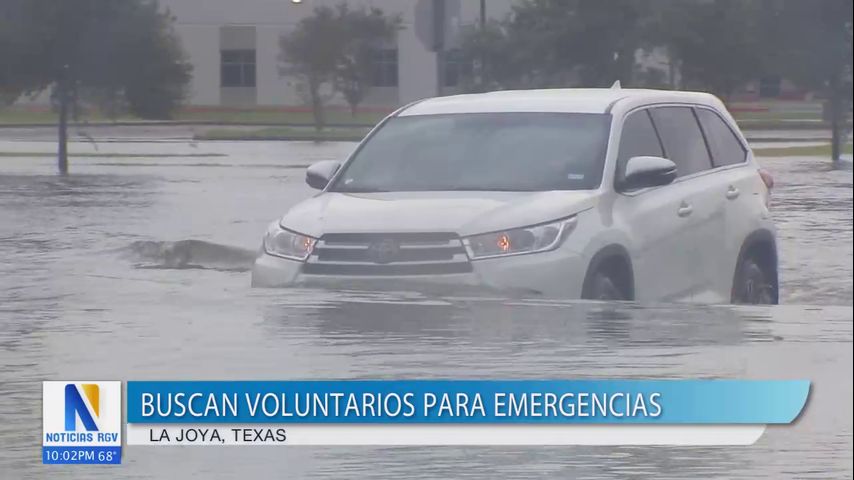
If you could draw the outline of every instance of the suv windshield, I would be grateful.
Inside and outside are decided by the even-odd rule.
[[[609,114],[552,113],[470,113],[395,117],[390,119],[362,145],[331,187],[331,191],[348,192],[480,190],[517,191],[573,190],[597,188],[601,180],[610,120]]]

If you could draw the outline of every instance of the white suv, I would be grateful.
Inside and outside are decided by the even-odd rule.
[[[376,126],[345,162],[323,161],[309,167],[306,182],[322,192],[296,205],[269,227],[252,272],[253,286],[321,285],[336,288],[407,288],[428,283],[446,285],[457,291],[469,286],[553,297],[653,301],[776,303],[778,299],[777,248],[768,206],[772,178],[758,167],[735,122],[717,97],[702,93],[612,88],[507,91],[426,99],[399,109]]]

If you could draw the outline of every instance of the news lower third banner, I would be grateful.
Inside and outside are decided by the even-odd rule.
[[[553,380],[427,380],[340,381],[127,381],[127,445],[580,445],[750,445],[760,438],[767,424],[789,424],[798,417],[807,400],[811,382],[803,380]]]

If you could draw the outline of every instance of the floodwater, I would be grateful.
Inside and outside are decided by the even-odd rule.
[[[133,141],[117,140],[72,144],[71,150],[94,155],[71,158],[72,176],[56,177],[52,158],[0,156],[0,451],[0,478],[38,477],[145,478],[204,476],[208,478],[302,477],[499,478],[505,477],[616,478],[852,478],[852,174],[850,166],[834,171],[826,160],[811,158],[763,159],[778,181],[772,204],[780,231],[783,305],[771,307],[612,304],[552,301],[533,298],[456,298],[409,292],[366,293],[316,290],[252,290],[247,270],[266,224],[311,192],[303,183],[304,165],[320,159],[344,157],[354,147],[350,143]],[[51,467],[40,465],[41,381],[47,379],[357,379],[432,378],[598,378],[808,378],[814,382],[809,408],[794,426],[770,428],[754,446],[722,448],[608,447],[383,447],[269,447],[263,448],[125,447],[122,467]],[[1,152],[52,152],[54,145],[29,138],[0,140]],[[175,155],[132,157],[127,154]]]

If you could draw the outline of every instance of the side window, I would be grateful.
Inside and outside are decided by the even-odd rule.
[[[623,179],[625,171],[625,166],[629,158],[636,156],[664,156],[661,145],[650,118],[646,110],[632,112],[624,122],[620,140],[617,161],[617,177],[618,181]]]
[[[746,160],[746,150],[729,126],[713,111],[705,109],[697,109],[696,112],[705,133],[711,151],[713,162],[715,166],[721,166],[742,163]]]
[[[651,115],[663,142],[666,156],[677,165],[677,175],[681,177],[713,168],[707,147],[693,111],[690,107],[658,107],[651,109]]]

